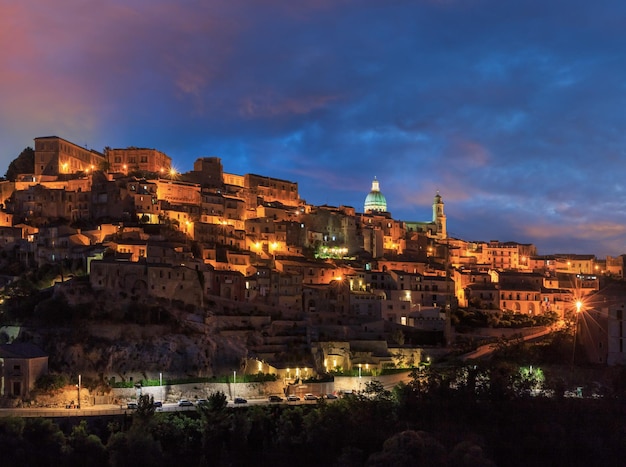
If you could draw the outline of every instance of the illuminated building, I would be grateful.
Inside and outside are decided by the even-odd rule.
[[[98,169],[101,163],[105,161],[104,155],[93,150],[89,150],[56,136],[49,136],[35,138],[35,152],[34,175],[48,175],[71,174],[79,172],[87,172]]]
[[[371,190],[368,194],[365,199],[364,208],[364,213],[387,212],[387,203],[385,197],[380,190],[379,183],[375,176],[373,181]]]
[[[107,149],[105,153],[109,166],[109,172],[126,173],[136,171],[142,171],[156,173],[166,175],[169,171],[171,167],[171,158],[165,154],[155,149],[130,147],[121,149]]]
[[[447,222],[444,210],[444,203],[440,194],[437,192],[434,198],[432,206],[432,220],[427,222],[411,221],[405,221],[405,227],[408,232],[420,232],[425,233],[430,237],[442,240],[447,238]]]

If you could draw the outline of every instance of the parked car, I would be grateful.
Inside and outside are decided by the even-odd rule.
[[[154,407],[157,408],[161,408],[163,405],[161,401],[154,401],[153,404]]]
[[[196,405],[199,405],[208,404],[208,400],[206,399],[199,399],[196,401]]]
[[[287,396],[287,401],[293,402],[295,401],[299,401],[300,399],[301,398],[296,395],[291,394]]]
[[[184,407],[193,406],[193,403],[187,399],[180,399],[178,402],[178,406],[180,407]]]
[[[329,393],[325,395],[325,398],[331,400],[338,399],[338,398],[335,394]]]
[[[272,395],[270,395],[269,398],[269,402],[282,402],[283,400],[280,396]]]
[[[308,393],[304,395],[304,400],[310,401],[311,400],[317,400],[317,398],[314,394]]]
[[[127,404],[127,408],[130,409],[138,409],[138,404],[135,402],[130,402]]]
[[[247,400],[241,397],[237,397],[234,399],[234,403],[237,404],[244,404],[248,402]]]

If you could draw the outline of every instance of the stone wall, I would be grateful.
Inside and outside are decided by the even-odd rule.
[[[284,396],[284,385],[282,381],[275,382],[257,383],[200,383],[143,387],[140,389],[131,388],[115,389],[112,392],[119,401],[127,401],[135,399],[140,395],[149,395],[153,396],[155,400],[166,402],[175,402],[183,398],[192,401],[199,399],[206,399],[213,393],[222,391],[230,401],[235,397],[243,397],[247,399],[265,399],[270,395],[277,395]]]
[[[305,394],[310,393],[317,396],[331,393],[338,394],[345,392],[356,392],[365,389],[366,384],[371,381],[380,381],[386,389],[391,389],[401,381],[408,382],[410,371],[393,375],[379,376],[345,377],[335,377],[335,382],[301,384],[285,386],[282,381],[259,383],[202,383],[144,387],[139,390],[134,388],[112,389],[113,397],[120,403],[125,403],[131,400],[135,400],[139,395],[152,395],[155,401],[160,401],[172,403],[184,398],[193,401],[207,398],[213,393],[220,391],[226,395],[227,399],[231,400],[235,397],[242,397],[246,399],[266,399],[270,395],[278,395],[283,398],[288,394],[294,394],[302,398]]]

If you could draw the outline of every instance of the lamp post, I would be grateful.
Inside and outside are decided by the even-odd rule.
[[[235,399],[236,393],[235,389],[236,377],[236,370],[234,370],[233,373],[233,400]]]
[[[79,373],[78,378],[78,386],[77,384],[78,392],[78,399],[77,408],[80,409],[81,407],[81,397],[80,393],[81,389],[81,376]]]
[[[576,309],[575,316],[574,327],[573,344],[571,364],[570,371],[570,377],[573,372],[574,361],[576,345],[578,323],[579,315],[582,309],[583,304],[581,300],[577,300],[575,304]]]
[[[160,371],[159,376],[159,382],[161,401],[163,400],[163,391],[162,378],[162,374]]]

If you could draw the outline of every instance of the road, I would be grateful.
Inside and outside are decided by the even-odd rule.
[[[490,355],[497,348],[498,344],[492,343],[493,344],[488,344],[478,347],[477,349],[462,356],[462,360],[469,360],[478,359]],[[548,327],[536,333],[530,334],[522,337],[522,341],[530,341],[544,336],[554,331],[554,328]]]
[[[110,405],[85,406],[80,409],[44,408],[39,407],[33,408],[6,408],[0,409],[0,416],[37,417],[51,418],[72,417],[105,416],[129,414],[133,413],[135,409],[128,409],[126,405]],[[235,404],[231,401],[228,401],[228,407],[237,408],[253,405],[307,405],[316,404],[318,401],[307,401],[303,400],[290,402],[285,401],[278,403],[272,403],[265,399],[249,399],[247,403],[243,404]],[[160,408],[155,409],[159,412],[196,411],[196,405],[190,406],[179,407],[177,403],[166,403]]]

